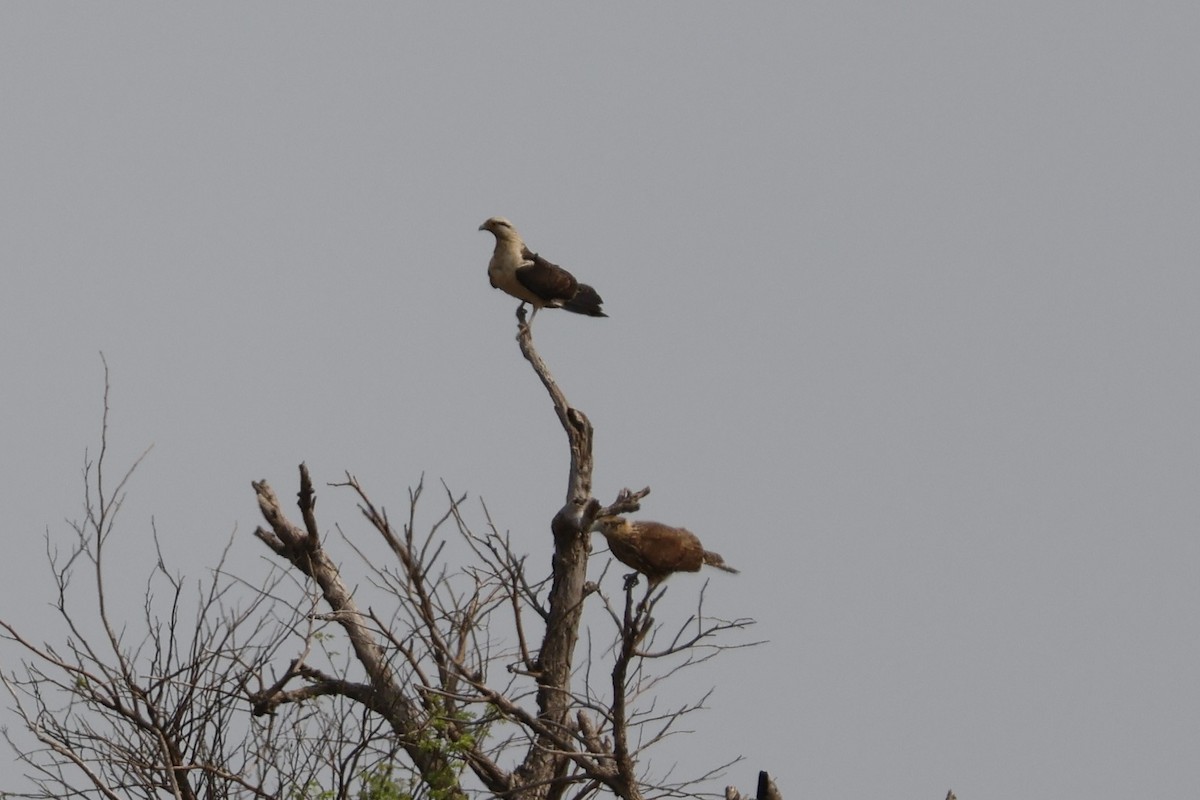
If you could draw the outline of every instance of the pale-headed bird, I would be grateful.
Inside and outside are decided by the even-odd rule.
[[[478,228],[493,233],[496,239],[495,249],[488,266],[488,273],[491,285],[532,306],[534,310],[530,322],[540,308],[560,308],[576,313],[597,317],[607,317],[601,309],[602,299],[592,287],[578,282],[568,271],[548,261],[528,248],[513,225],[504,217],[491,217]]]

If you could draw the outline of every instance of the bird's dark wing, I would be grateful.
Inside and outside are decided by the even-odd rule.
[[[623,538],[619,535],[605,535],[610,551],[617,560],[629,567],[644,574],[655,577],[665,577],[671,570],[662,571],[658,569],[655,564],[645,558],[637,541]]]
[[[576,279],[567,271],[543,258],[525,247],[522,254],[526,263],[515,271],[516,278],[527,289],[548,303],[557,305],[570,300],[575,296],[578,286]]]
[[[703,563],[703,549],[697,537],[686,529],[674,527],[651,521],[639,521],[632,524],[636,531],[643,558],[662,572],[686,571],[691,572],[698,571]]]

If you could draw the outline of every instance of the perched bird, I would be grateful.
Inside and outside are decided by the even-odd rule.
[[[592,530],[604,534],[614,558],[646,576],[651,589],[675,572],[697,572],[705,564],[734,574],[739,571],[725,564],[721,555],[704,549],[699,539],[689,530],[649,521],[631,521],[619,516],[597,518]]]
[[[526,246],[517,231],[508,220],[501,217],[491,217],[478,228],[493,233],[496,238],[495,250],[488,266],[488,275],[493,286],[534,307],[530,322],[542,307],[559,308],[594,317],[607,317],[601,309],[602,299],[592,287],[578,282],[568,271],[546,260]]]

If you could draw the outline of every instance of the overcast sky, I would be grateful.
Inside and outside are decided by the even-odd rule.
[[[496,522],[540,565],[566,488],[567,448],[547,396],[513,343],[515,301],[489,287],[484,269],[494,240],[476,227],[491,214],[510,217],[532,247],[600,290],[611,319],[540,313],[534,339],[566,394],[596,425],[596,494],[607,503],[621,487],[652,486],[643,516],[689,527],[743,573],[711,575],[708,610],[756,618],[767,645],[693,672],[686,686],[717,689],[693,736],[669,741],[655,762],[695,771],[741,753],[748,757],[721,781],[752,789],[758,768],[773,773],[787,797],[940,799],[951,786],[960,799],[1194,797],[1200,781],[1200,580],[1200,81],[1200,6],[1191,3],[1019,2],[322,5],[215,3],[191,5],[25,3],[0,5],[0,496],[7,549],[0,566],[2,616],[36,625],[49,618],[43,535],[62,537],[81,510],[83,453],[99,441],[104,352],[111,370],[110,470],[155,446],[130,485],[121,536],[140,588],[152,517],[174,563],[198,580],[231,533],[243,575],[265,571],[250,480],[264,478],[290,497],[303,459],[322,485],[352,470],[379,502],[398,509],[421,474],[486,501]],[[366,537],[347,492],[321,488],[320,522]],[[666,597],[682,614],[703,579],[680,576]]]

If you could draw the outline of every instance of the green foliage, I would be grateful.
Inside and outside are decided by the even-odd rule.
[[[464,756],[474,747],[479,736],[470,724],[476,720],[471,713],[462,710],[449,712],[440,701],[435,701],[433,709],[435,713],[428,726],[424,728],[417,744],[423,752],[439,756],[442,767],[424,777],[426,796],[433,800],[445,800],[458,792],[458,779],[465,766]],[[414,800],[417,784],[410,775],[398,777],[396,764],[384,763],[365,769],[357,776],[358,788],[353,800]],[[310,785],[293,792],[291,800],[336,800],[337,792]]]
[[[409,790],[411,782],[393,778],[392,774],[394,769],[392,764],[377,766],[374,771],[360,775],[361,786],[357,795],[357,800],[412,800],[413,796]]]
[[[358,774],[359,787],[354,800],[414,800],[411,791],[412,781],[393,777],[395,767],[391,764],[381,764]],[[332,790],[321,790],[317,787],[310,785],[292,794],[293,800],[336,800],[337,793]]]
[[[455,794],[458,788],[458,778],[465,766],[464,756],[475,746],[477,738],[468,723],[474,722],[474,715],[462,710],[449,712],[440,700],[435,700],[434,712],[429,725],[423,732],[418,744],[422,751],[437,755],[443,766],[431,774],[425,776],[431,800],[443,800]]]

